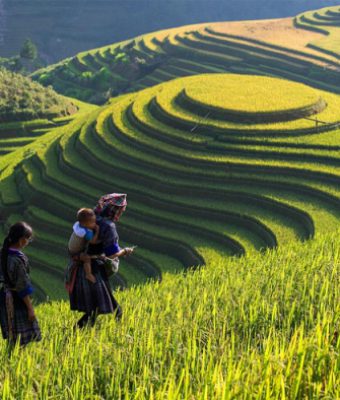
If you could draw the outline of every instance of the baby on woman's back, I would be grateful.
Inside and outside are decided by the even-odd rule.
[[[93,244],[97,242],[99,234],[99,227],[96,223],[96,216],[93,210],[88,208],[80,208],[77,213],[77,222],[74,223],[73,227],[73,231],[69,240],[68,247],[69,252],[71,256],[81,256],[84,261],[84,268],[86,279],[93,283],[97,282],[96,281],[96,277],[92,274],[91,263],[91,256],[87,255],[87,249],[89,244]]]

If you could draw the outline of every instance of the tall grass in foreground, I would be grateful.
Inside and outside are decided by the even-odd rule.
[[[2,399],[183,399],[336,399],[340,397],[339,318],[340,239],[338,233],[301,244],[293,244],[265,254],[253,254],[242,258],[219,260],[197,272],[173,276],[167,275],[161,284],[151,283],[116,294],[125,312],[123,321],[117,325],[111,316],[101,316],[95,328],[73,332],[72,327],[79,316],[70,312],[66,302],[40,305],[37,310],[44,336],[44,341],[23,349],[15,348],[9,357],[4,342],[0,341],[0,393]]]

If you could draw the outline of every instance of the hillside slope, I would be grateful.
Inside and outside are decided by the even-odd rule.
[[[117,0],[113,1],[101,0],[75,0],[71,2],[56,0],[0,0],[0,53],[4,55],[12,55],[18,53],[25,39],[30,36],[37,45],[40,53],[46,61],[50,64],[90,48],[96,48],[105,44],[123,40],[128,37],[132,37],[148,31],[152,31],[172,26],[181,26],[195,23],[203,20],[212,21],[269,18],[294,15],[308,9],[338,4],[336,0],[288,0],[282,3],[272,0],[257,0],[256,7],[251,7],[248,0],[244,0],[227,2],[223,0],[213,0],[213,7],[206,7],[209,2],[203,1],[194,2],[190,0],[170,0],[172,2],[143,0]]]
[[[54,300],[66,295],[63,286],[63,271],[66,264],[65,248],[77,207],[92,206],[102,194],[114,191],[129,193],[129,207],[118,227],[122,244],[138,244],[136,254],[125,261],[116,282],[124,286],[152,279],[160,279],[165,271],[173,272],[211,262],[217,256],[226,257],[261,251],[292,241],[309,239],[316,232],[327,232],[338,227],[340,213],[339,184],[340,143],[338,134],[340,123],[339,108],[340,96],[284,80],[251,75],[207,74],[178,79],[135,93],[113,99],[111,103],[75,118],[71,124],[54,130],[32,144],[14,153],[11,161],[1,174],[1,207],[3,211],[4,227],[18,219],[25,219],[35,227],[37,239],[29,251],[36,269],[33,277],[37,286]]]
[[[45,134],[63,126],[67,129],[67,125],[72,123],[73,121],[97,108],[97,106],[82,102],[76,99],[66,97],[58,95],[52,89],[52,94],[61,97],[63,104],[70,108],[70,115],[57,117],[52,114],[42,114],[42,118],[25,120],[15,120],[11,122],[4,122],[0,123],[0,141],[1,145],[0,172],[0,177],[3,178],[3,174],[8,165],[12,164],[15,165],[21,161],[35,147],[31,147],[37,139],[42,139]],[[13,91],[14,97],[14,101],[18,101],[18,95]],[[35,100],[39,102],[39,95],[46,96],[46,93],[39,94]],[[13,147],[7,148],[7,143],[13,142]],[[9,172],[5,172],[6,177]],[[9,93],[13,90],[9,89]],[[40,143],[44,143],[43,139]],[[40,107],[43,108],[42,104]]]
[[[26,77],[8,71],[0,67],[0,90],[1,94],[0,105],[0,170],[2,170],[7,163],[8,155],[20,148],[32,143],[53,128],[66,124],[75,117],[80,108],[84,108],[85,104],[78,100],[68,98],[58,94],[50,87],[46,88]]]
[[[316,86],[322,89],[340,92],[340,69],[339,58],[335,52],[326,52],[319,46],[312,46],[311,43],[324,41],[328,31],[318,29],[311,31],[307,25],[300,22],[303,17],[272,20],[200,24],[165,30],[143,35],[127,41],[80,53],[59,63],[35,72],[32,77],[45,85],[51,84],[59,93],[101,105],[110,97],[121,93],[134,91],[179,77],[202,73],[223,72],[254,74],[282,77]],[[333,24],[332,33],[327,40],[331,46],[336,47],[339,27]],[[339,7],[325,9],[323,12],[336,13]]]
[[[336,399],[340,398],[339,362],[340,340],[339,332],[340,316],[339,300],[340,248],[339,231],[331,235],[323,235],[304,244],[292,243],[277,250],[241,258],[215,259],[200,271],[175,276],[167,274],[161,284],[149,284],[115,294],[124,310],[122,323],[116,324],[111,316],[101,316],[94,329],[74,332],[72,328],[79,315],[70,312],[68,304],[60,302],[38,306],[37,313],[44,337],[42,342],[31,345],[22,350],[16,349],[8,359],[4,341],[0,341],[0,362],[8,368],[0,368],[0,395],[3,400],[18,399],[112,399],[157,400],[298,399]]]
[[[25,121],[40,118],[51,118],[61,117],[73,114],[77,111],[77,107],[68,99],[58,94],[50,87],[46,88],[26,77],[6,70],[0,67],[0,90],[1,94],[0,105],[0,123],[18,121]]]
[[[303,13],[297,16],[294,21],[296,26],[316,32],[323,33],[326,37],[308,44],[309,47],[330,55],[340,60],[340,6],[336,6],[338,7],[326,8]]]

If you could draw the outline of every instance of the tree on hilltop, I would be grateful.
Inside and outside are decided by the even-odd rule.
[[[32,61],[36,59],[38,55],[38,52],[37,47],[33,42],[31,39],[27,38],[24,43],[20,51],[20,56],[21,58],[25,58]]]

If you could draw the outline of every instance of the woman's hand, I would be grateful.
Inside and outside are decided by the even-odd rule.
[[[31,299],[29,295],[28,295],[24,297],[23,300],[27,308],[28,316],[28,320],[32,322],[36,320],[36,318],[34,310],[32,304]]]
[[[135,248],[131,248],[128,247],[124,248],[125,254],[127,256],[128,256],[133,253],[134,249]]]

